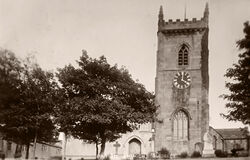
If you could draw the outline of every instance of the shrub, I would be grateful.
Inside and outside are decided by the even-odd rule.
[[[62,160],[62,156],[53,156],[48,159],[50,160]]]
[[[104,157],[103,160],[110,160],[110,155],[108,155]]]
[[[214,152],[217,158],[218,157],[227,157],[227,152],[225,152],[221,150],[215,150],[215,152]]]
[[[234,157],[238,157],[238,155],[240,151],[244,151],[244,148],[235,148],[231,150],[232,156]]]
[[[155,158],[154,153],[155,152],[149,152],[147,156],[148,159],[152,159]]]
[[[22,157],[22,154],[20,153],[15,153],[14,156],[14,158],[18,158]]]
[[[194,151],[191,156],[193,158],[201,157],[201,153],[197,151]]]
[[[160,151],[158,151],[158,152],[161,158],[165,159],[169,159],[170,157],[170,153],[164,146],[163,149],[162,147]]]
[[[187,158],[188,156],[187,152],[182,152],[181,154],[176,157],[183,158]]]
[[[144,154],[135,154],[133,158],[133,160],[146,160],[147,156]]]
[[[4,153],[0,153],[0,157],[1,159],[5,159],[5,154]]]

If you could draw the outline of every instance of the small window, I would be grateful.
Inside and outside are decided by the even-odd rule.
[[[7,142],[7,150],[10,151],[12,147],[12,143],[11,142]]]
[[[178,57],[178,65],[183,66],[184,66],[189,64],[188,59],[188,53],[189,49],[186,45],[182,45],[181,49],[179,50]]]
[[[58,150],[57,148],[57,154],[60,154],[61,153],[59,148]]]
[[[43,144],[42,145],[42,151],[46,151],[47,150],[47,146]]]

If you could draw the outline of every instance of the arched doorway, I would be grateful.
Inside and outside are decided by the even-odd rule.
[[[141,143],[138,139],[134,138],[130,140],[129,143],[129,155],[141,154]]]

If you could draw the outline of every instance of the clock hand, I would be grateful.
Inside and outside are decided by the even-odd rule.
[[[186,84],[188,84],[188,82],[182,79],[181,81],[185,83]]]

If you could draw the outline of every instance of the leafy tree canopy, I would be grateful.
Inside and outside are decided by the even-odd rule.
[[[230,94],[226,94],[222,95],[223,98],[229,101],[226,105],[226,106],[229,110],[228,114],[224,114],[222,115],[231,121],[240,121],[244,124],[246,124],[250,125],[250,27],[249,22],[245,22],[244,25],[244,30],[245,37],[237,42],[239,49],[243,51],[243,52],[239,54],[239,59],[237,64],[233,64],[233,67],[228,69],[226,72],[225,76],[231,80],[230,82],[226,82],[226,88],[228,88],[230,92]]]
[[[52,73],[44,71],[36,64],[31,62],[29,58],[27,60],[23,61],[18,60],[13,53],[7,50],[0,50],[0,91],[1,89],[0,96],[0,125],[1,123],[0,130],[4,135],[5,138],[14,141],[18,144],[24,144],[28,146],[34,139],[36,136],[39,141],[50,142],[54,140],[56,134],[54,125],[52,121],[53,109],[54,103],[54,99],[56,99],[56,92],[57,84],[54,79]]]
[[[106,141],[114,141],[119,137],[121,133],[125,133],[138,127],[139,124],[150,122],[153,120],[156,109],[154,102],[154,96],[149,92],[145,88],[142,84],[134,81],[128,71],[124,68],[118,68],[117,65],[111,66],[103,55],[98,59],[90,58],[85,51],[84,51],[78,62],[79,67],[73,67],[71,64],[59,70],[57,76],[62,86],[61,90],[64,100],[62,100],[63,104],[59,105],[57,119],[62,131],[72,134],[76,138],[87,140],[90,142],[101,143],[101,155],[104,151]]]
[[[18,103],[19,99],[19,90],[18,90],[20,87],[20,77],[23,70],[22,65],[21,67],[21,62],[15,57],[14,53],[11,52],[7,50],[1,49],[0,52],[0,98],[0,108],[3,108],[8,107],[17,103]]]

